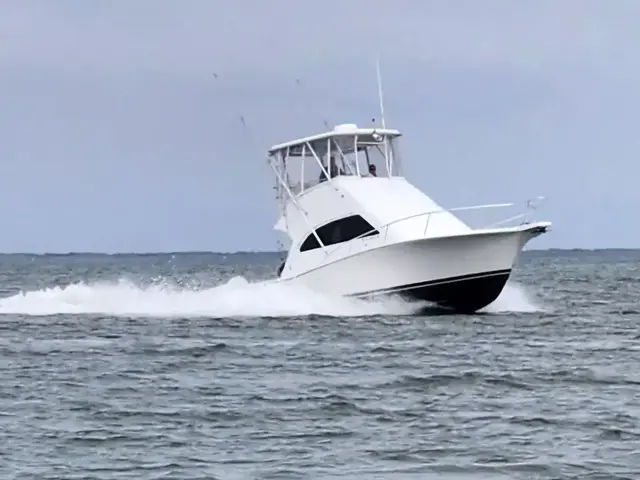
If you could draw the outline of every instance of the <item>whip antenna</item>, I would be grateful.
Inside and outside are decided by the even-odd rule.
[[[384,112],[384,108],[383,93],[381,76],[380,69],[380,62],[378,57],[376,60],[376,73],[377,79],[378,95],[380,110],[382,126],[383,130],[386,128]]]

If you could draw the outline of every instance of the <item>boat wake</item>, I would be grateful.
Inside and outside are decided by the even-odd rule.
[[[527,291],[522,285],[509,281],[505,286],[499,297],[491,304],[481,310],[481,312],[492,313],[529,313],[544,312],[548,310],[540,302],[536,301]]]
[[[302,288],[274,283],[251,283],[241,277],[236,277],[222,285],[208,289],[195,290],[168,285],[141,287],[127,280],[110,283],[74,284],[64,287],[53,287],[35,291],[22,292],[13,296],[0,299],[0,314],[14,314],[32,316],[40,316],[60,314],[97,314],[118,316],[151,317],[197,317],[218,318],[241,317],[285,317],[310,316],[357,317],[379,315],[413,315],[423,310],[426,304],[407,301],[392,297],[369,300],[330,296]],[[491,305],[483,310],[489,313],[510,312],[533,312],[541,310],[529,300],[520,286],[508,284],[500,297]]]

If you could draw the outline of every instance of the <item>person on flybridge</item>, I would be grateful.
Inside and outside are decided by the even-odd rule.
[[[343,175],[343,172],[337,166],[335,161],[335,157],[330,155],[329,165],[324,167],[329,173],[331,179],[339,175]],[[323,182],[327,180],[327,178],[324,170],[321,170],[319,177],[319,182]]]
[[[369,167],[369,172],[370,176],[377,177],[376,166],[375,164],[370,164]]]

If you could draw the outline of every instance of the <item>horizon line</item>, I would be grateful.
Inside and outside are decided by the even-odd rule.
[[[0,252],[0,256],[78,256],[82,255],[105,256],[126,256],[137,255],[141,256],[164,255],[223,255],[264,254],[283,254],[287,251],[265,250],[242,250],[230,252],[206,250],[177,250],[175,251],[132,251],[112,252],[92,251],[44,252],[39,253],[35,252]],[[565,248],[528,249],[521,252],[525,254],[531,252],[587,252],[610,251],[633,251],[640,250],[640,247],[610,247],[588,248],[581,247]]]

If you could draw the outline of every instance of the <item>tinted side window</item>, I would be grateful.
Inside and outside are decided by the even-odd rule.
[[[364,237],[375,235],[379,233],[372,225],[359,215],[353,215],[332,222],[317,229],[316,231],[322,242],[326,246],[345,242],[361,236]],[[310,234],[301,245],[300,252],[321,248],[314,234]]]
[[[302,252],[307,251],[315,249],[320,248],[320,244],[318,242],[316,238],[312,232],[305,240],[302,244],[300,248],[301,253]]]

